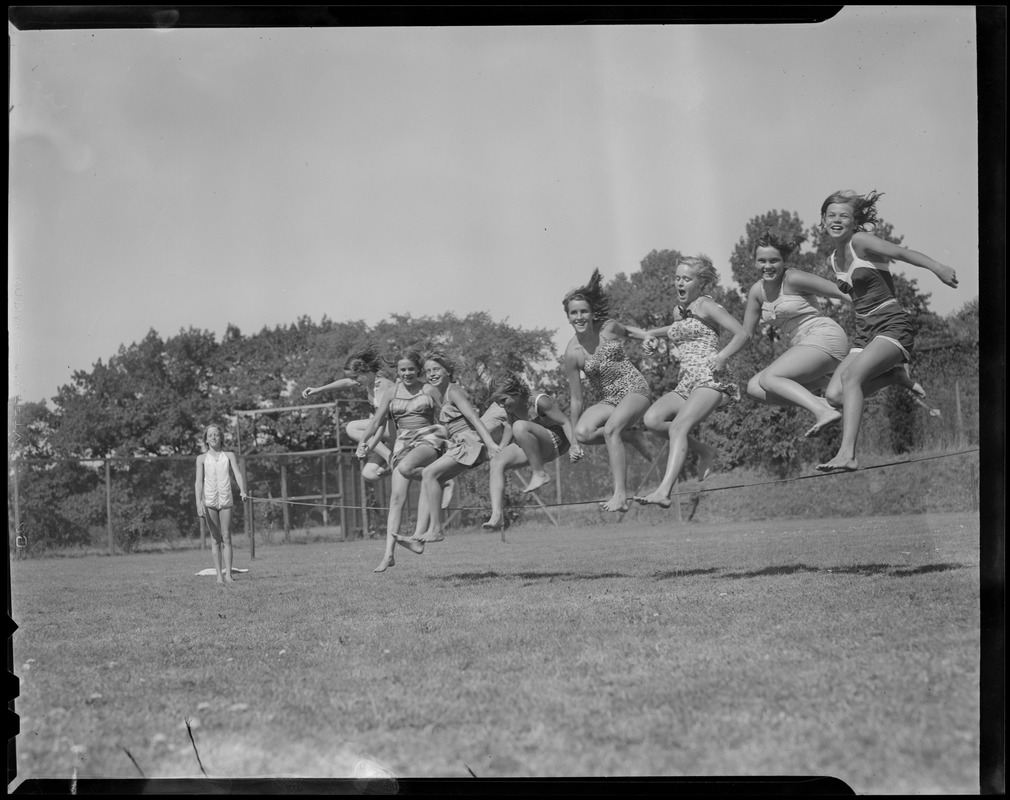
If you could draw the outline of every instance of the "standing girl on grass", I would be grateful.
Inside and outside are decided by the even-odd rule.
[[[737,384],[717,380],[716,374],[723,370],[728,359],[748,343],[750,336],[738,320],[705,292],[717,282],[718,274],[708,257],[682,257],[676,268],[675,282],[677,301],[673,324],[647,332],[646,350],[654,350],[657,343],[655,337],[665,334],[680,353],[680,371],[677,387],[652,404],[644,420],[651,430],[662,430],[665,423],[670,443],[665,474],[658,488],[648,495],[636,498],[641,504],[654,504],[668,509],[672,503],[670,493],[683,468],[690,445],[689,436],[692,430],[718,408],[741,398]],[[718,345],[721,331],[732,333],[732,339],[720,352]]]
[[[233,553],[230,528],[231,512],[234,505],[231,484],[232,474],[240,489],[240,495],[243,502],[247,497],[245,483],[233,451],[222,451],[223,439],[221,429],[214,424],[205,428],[204,441],[208,448],[206,452],[198,456],[196,462],[195,494],[198,517],[206,518],[212,537],[211,547],[218,583],[233,583],[232,571]]]
[[[374,347],[366,347],[351,354],[344,364],[344,377],[320,387],[308,387],[302,391],[302,397],[307,398],[320,392],[360,387],[364,388],[373,410],[377,408],[382,398],[393,389],[394,382],[380,374],[386,365]],[[391,455],[390,446],[393,437],[389,426],[385,426],[374,433],[375,441],[368,459],[361,469],[362,478],[369,481],[376,481],[388,471],[388,461]],[[343,429],[352,440],[361,444],[369,419],[348,421]]]
[[[395,565],[394,550],[397,543],[419,554],[424,552],[424,543],[397,536],[412,474],[435,460],[443,452],[447,439],[446,430],[435,418],[441,404],[441,398],[436,388],[420,380],[423,365],[420,353],[412,348],[400,354],[396,362],[398,379],[392,391],[385,394],[363,434],[363,439],[356,452],[358,459],[367,459],[375,440],[374,435],[391,418],[397,431],[391,457],[391,489],[384,556],[374,572],[382,572]],[[427,499],[422,492],[418,505],[418,516],[427,519]]]
[[[643,329],[623,325],[609,317],[609,301],[602,289],[602,280],[599,270],[594,270],[589,283],[568,293],[563,300],[563,307],[576,334],[565,350],[564,365],[571,393],[570,412],[575,439],[571,444],[571,457],[574,462],[583,456],[583,444],[606,444],[613,480],[613,497],[599,505],[604,511],[623,512],[628,510],[626,442],[630,443],[650,460],[652,456],[644,440],[644,433],[631,428],[642,419],[651,402],[651,390],[645,377],[627,358],[621,342],[622,338],[646,339],[647,335]],[[584,373],[591,386],[598,392],[602,400],[584,410],[580,372]],[[546,473],[534,476],[525,491],[531,491],[547,481]]]
[[[876,204],[881,194],[873,190],[864,196],[851,191],[838,191],[826,198],[821,207],[821,227],[833,245],[830,262],[839,288],[851,297],[856,315],[856,330],[851,350],[836,370],[826,390],[826,398],[834,407],[842,409],[842,439],[836,457],[816,467],[821,471],[852,471],[858,469],[855,453],[865,396],[875,390],[874,381],[897,367],[904,371],[913,349],[914,331],[910,317],[898,302],[888,263],[895,260],[930,270],[946,285],[956,288],[958,283],[955,270],[919,252],[907,249],[868,232],[876,222]],[[920,397],[925,394],[912,388]]]
[[[421,527],[422,520],[419,514],[417,529],[411,539],[416,542],[435,542],[443,540],[442,511],[447,501],[443,500],[443,490],[455,476],[484,462],[498,454],[500,441],[504,428],[494,410],[498,407],[494,405],[482,416],[478,416],[466,392],[454,379],[456,366],[445,354],[435,351],[428,351],[425,360],[425,370],[428,383],[437,390],[442,402],[437,421],[445,425],[449,441],[443,455],[420,470],[422,493],[426,496],[429,515],[427,529]]]
[[[509,375],[495,390],[493,397],[496,405],[504,409],[506,415],[499,453],[491,459],[489,467],[489,489],[492,508],[490,519],[481,526],[486,529],[497,530],[504,527],[503,503],[506,480],[505,472],[526,465],[530,466],[534,476],[547,476],[543,465],[555,460],[568,451],[575,437],[572,421],[560,411],[551,396],[545,393],[537,393],[534,397],[526,383],[516,375]],[[536,488],[545,484],[547,480],[538,482]],[[528,484],[524,491],[533,491]],[[578,458],[572,455],[570,460],[574,461]]]

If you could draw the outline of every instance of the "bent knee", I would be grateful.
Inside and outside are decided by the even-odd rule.
[[[369,463],[362,468],[361,475],[364,480],[373,482],[378,481],[382,476],[382,469],[379,464]]]
[[[655,431],[662,430],[662,427],[667,421],[664,416],[657,412],[650,410],[645,413],[643,420],[643,424],[649,429]]]

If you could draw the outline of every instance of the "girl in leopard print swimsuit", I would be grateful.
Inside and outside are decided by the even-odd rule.
[[[644,441],[644,434],[631,428],[643,418],[651,400],[650,388],[644,376],[627,358],[620,340],[626,337],[645,341],[647,333],[642,329],[624,325],[609,317],[609,302],[602,289],[602,276],[595,269],[589,283],[569,293],[562,302],[575,335],[566,348],[564,363],[571,394],[570,417],[576,440],[571,443],[570,460],[576,461],[584,455],[583,444],[606,444],[613,478],[614,493],[611,499],[599,504],[604,511],[623,512],[628,510],[626,441],[630,443],[651,460],[651,453]],[[601,397],[600,401],[584,410],[581,380],[581,372]]]

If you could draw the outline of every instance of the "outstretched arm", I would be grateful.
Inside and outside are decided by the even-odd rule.
[[[302,398],[307,398],[311,395],[325,391],[350,388],[358,385],[357,380],[350,378],[342,378],[334,381],[323,386],[317,387],[308,387],[302,391]]]
[[[643,341],[650,337],[650,332],[640,327],[625,325],[615,320],[609,320],[601,331],[601,333],[608,332],[615,337],[626,338]]]
[[[867,232],[858,232],[852,236],[852,243],[858,254],[869,252],[878,254],[886,258],[903,262],[926,269],[932,272],[945,284],[957,289],[958,284],[955,269],[943,264],[920,252],[908,249],[887,241]]]
[[[813,294],[830,299],[844,301],[851,301],[850,297],[839,289],[837,284],[823,277],[798,269],[791,268],[785,271],[783,282],[783,289],[788,293],[794,294],[798,293]],[[746,329],[746,317],[744,326]]]

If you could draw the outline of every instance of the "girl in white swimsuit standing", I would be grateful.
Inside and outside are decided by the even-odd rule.
[[[213,424],[206,428],[204,435],[207,451],[197,457],[195,487],[197,515],[206,518],[212,537],[212,552],[218,583],[233,583],[232,570],[233,555],[230,528],[231,510],[234,506],[231,483],[232,475],[240,489],[240,495],[243,502],[247,497],[245,483],[233,452],[222,450],[223,439],[221,429]]]

